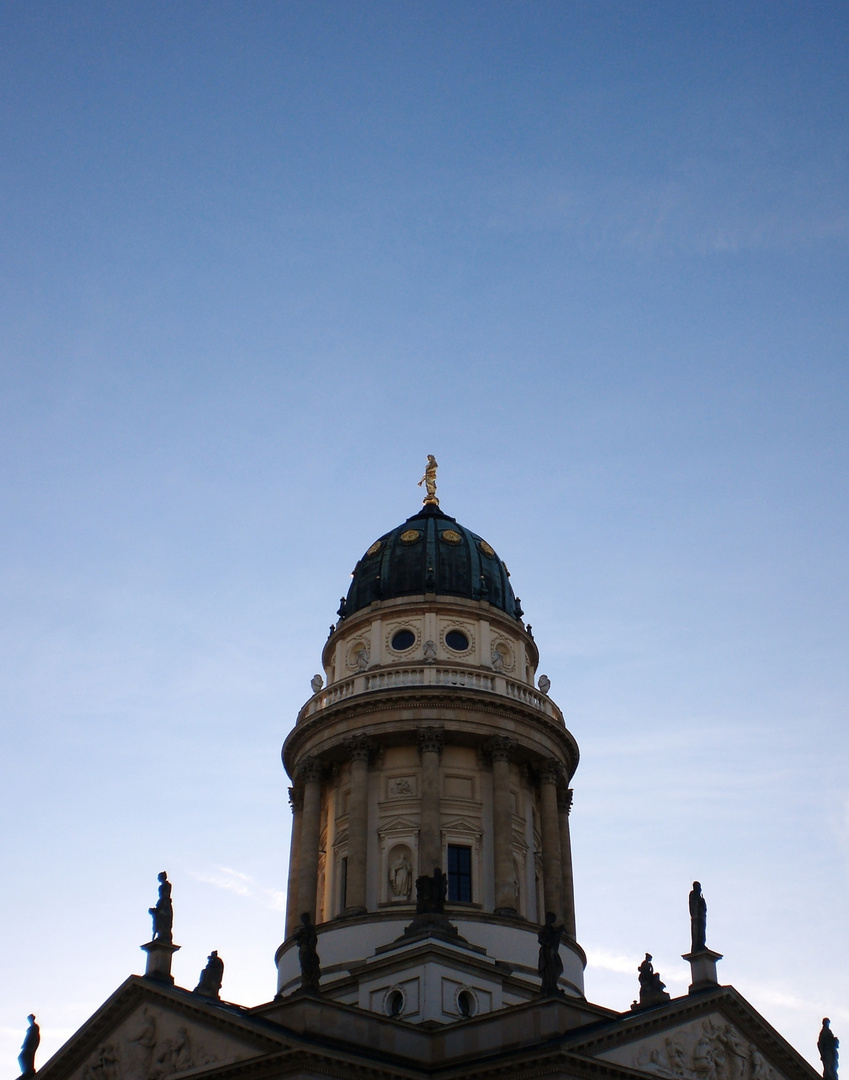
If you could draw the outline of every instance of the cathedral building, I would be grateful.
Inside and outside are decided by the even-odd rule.
[[[170,881],[162,874],[144,976],[131,976],[41,1070],[42,1080],[162,1080],[174,1076],[228,1080],[359,1078],[366,1080],[573,1078],[704,1080],[814,1080],[818,1073],[732,988],[716,981],[717,954],[706,947],[704,902],[696,882],[691,897],[690,992],[671,1000],[647,956],[639,972],[639,1000],[624,1014],[585,999],[585,956],[578,941],[570,839],[571,784],[579,761],[578,747],[538,670],[539,652],[506,566],[489,542],[443,511],[437,498],[433,458],[424,479],[428,494],[417,513],[375,540],[360,558],[321,655],[322,670],[283,747],[293,818],[285,937],[276,952],[277,981],[266,1004],[247,1008],[221,997],[221,962],[215,953],[196,989],[173,985]]]

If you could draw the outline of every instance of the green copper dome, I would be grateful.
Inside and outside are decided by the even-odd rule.
[[[517,619],[521,617],[522,611],[511,587],[505,565],[486,541],[445,514],[435,505],[430,504],[373,543],[356,565],[347,598],[341,604],[339,615],[346,617],[376,601],[408,596],[431,594],[486,601]]]

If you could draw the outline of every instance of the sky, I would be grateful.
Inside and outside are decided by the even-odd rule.
[[[708,945],[725,956],[717,969],[811,1062],[822,1015],[849,1040],[847,625],[849,330],[849,7],[833,2],[540,0],[76,3],[35,2],[0,5],[0,670],[3,948],[0,963],[0,1061],[11,1076],[30,1010],[42,1025],[41,1065],[143,961],[159,870],[173,880],[176,983],[191,988],[213,947],[225,959],[224,998],[251,1006],[271,999],[283,926],[290,818],[280,747],[303,703],[352,566],[373,540],[416,511],[426,454],[438,457],[441,507],[490,542],[507,563],[568,726],[582,747],[572,814],[578,937],[587,953],[586,996],[613,1009],[629,1008],[645,950],[673,994],[687,992],[688,888],[698,877],[708,903]]]

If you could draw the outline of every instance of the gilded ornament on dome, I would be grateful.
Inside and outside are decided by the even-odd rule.
[[[461,535],[457,531],[450,529],[443,530],[440,535],[440,539],[448,543],[455,544],[461,543],[462,539]]]
[[[382,540],[377,540],[370,546],[366,553],[367,556],[372,556],[376,554],[380,550],[382,546]]]
[[[480,540],[478,546],[482,553],[489,557],[494,557],[495,553],[494,549],[484,540]]]
[[[405,544],[411,544],[417,542],[421,536],[420,530],[412,529],[404,531],[400,536],[400,541]]]

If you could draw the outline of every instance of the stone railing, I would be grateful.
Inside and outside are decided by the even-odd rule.
[[[422,665],[418,666],[390,666],[363,672],[318,691],[302,708],[299,719],[306,719],[337,703],[361,694],[394,689],[441,686],[475,690],[500,695],[535,709],[545,716],[558,720],[562,719],[559,711],[551,700],[533,687],[505,677],[503,674],[475,668],[466,668],[459,666]]]

